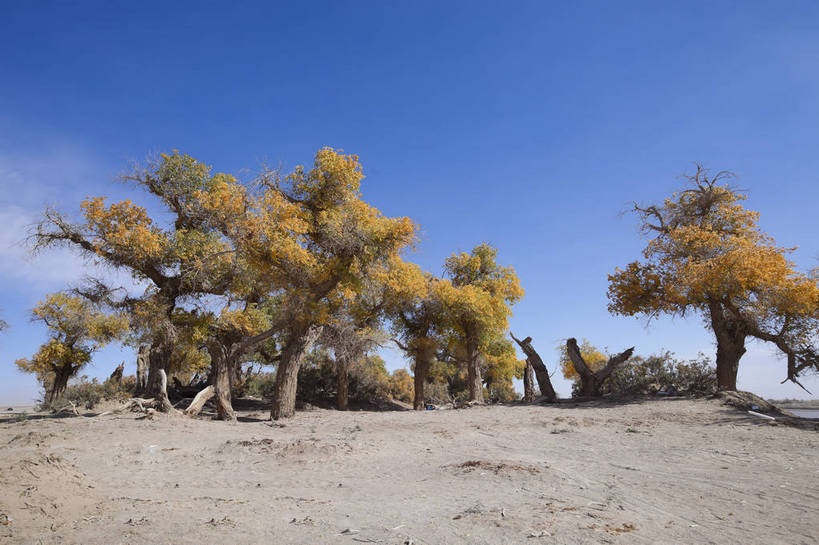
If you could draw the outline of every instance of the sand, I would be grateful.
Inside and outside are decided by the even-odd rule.
[[[234,424],[179,416],[140,420],[138,414],[0,421],[0,543],[164,544],[243,543],[307,544],[324,543],[445,544],[468,543],[720,543],[813,544],[819,541],[819,436],[813,426],[801,429],[760,419],[714,400],[665,399],[618,404],[488,406],[419,412],[340,412],[325,410],[302,411],[279,427],[266,420],[263,408],[240,412],[241,422]]]

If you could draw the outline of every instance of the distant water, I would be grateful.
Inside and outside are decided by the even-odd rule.
[[[791,409],[784,409],[790,412],[797,416],[804,418],[819,419],[819,409],[798,409],[795,408]]]

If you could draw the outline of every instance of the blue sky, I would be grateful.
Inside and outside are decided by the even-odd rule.
[[[0,315],[13,326],[0,336],[0,402],[25,403],[37,394],[35,380],[16,371],[13,360],[32,354],[45,337],[44,329],[28,322],[28,310],[45,294],[81,277],[86,265],[68,252],[56,251],[32,259],[19,244],[46,204],[72,214],[89,194],[145,199],[114,180],[127,164],[152,152],[179,149],[230,173],[248,173],[264,162],[289,166],[309,162],[316,149],[330,145],[359,155],[365,167],[364,197],[390,215],[408,215],[422,226],[422,241],[413,259],[436,273],[447,255],[486,241],[498,247],[501,261],[518,269],[527,295],[515,309],[513,332],[531,337],[545,359],[555,365],[555,346],[568,336],[584,337],[614,352],[634,344],[642,355],[668,348],[683,358],[714,351],[713,340],[700,319],[644,321],[611,316],[606,311],[606,274],[638,257],[642,246],[634,217],[620,214],[632,200],[657,201],[680,186],[679,175],[697,161],[713,169],[732,169],[750,195],[748,206],[762,212],[761,225],[784,246],[800,246],[793,258],[803,270],[818,265],[819,121],[819,4],[812,2],[236,2],[5,2],[0,27]],[[796,386],[778,384],[785,375],[784,364],[771,348],[754,344],[741,363],[739,386],[767,396],[808,397]],[[111,348],[100,353],[87,372],[106,376],[122,358],[132,365],[133,355]],[[390,368],[407,365],[396,352],[386,353]],[[569,386],[560,379],[557,390],[568,396]],[[819,379],[805,381],[816,395]]]

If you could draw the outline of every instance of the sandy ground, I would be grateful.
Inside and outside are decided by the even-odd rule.
[[[819,542],[819,432],[772,424],[712,400],[669,399],[616,405],[498,406],[419,412],[340,412],[321,410],[301,412],[280,427],[267,422],[262,408],[242,412],[239,424],[165,416],[153,421],[132,414],[0,421],[0,543],[74,543],[91,544],[144,543],[406,544],[505,543],[723,543],[812,544]]]

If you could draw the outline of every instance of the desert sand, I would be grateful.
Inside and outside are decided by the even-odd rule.
[[[163,544],[273,543],[277,544],[358,543],[408,544],[505,543],[725,543],[812,544],[819,541],[819,436],[812,425],[799,428],[767,421],[715,400],[671,399],[612,404],[601,402],[587,404],[480,406],[457,410],[369,412],[304,411],[280,425],[268,422],[263,406],[245,408],[237,424],[175,416],[150,420],[135,414],[0,420],[0,543]]]

